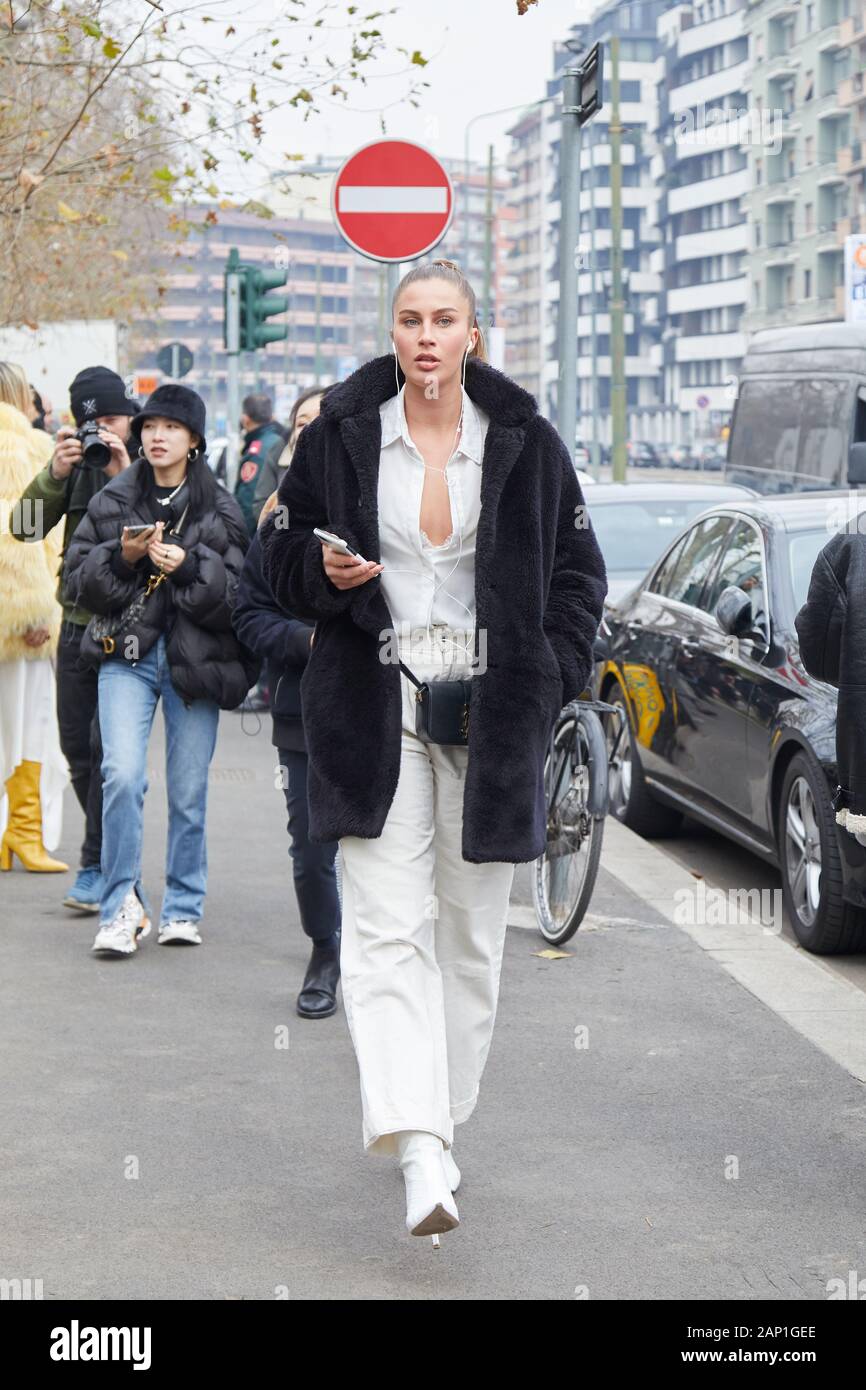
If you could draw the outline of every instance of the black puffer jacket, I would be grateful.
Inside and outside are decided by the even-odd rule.
[[[87,629],[82,640],[81,655],[96,666],[104,660],[130,659],[123,653],[134,650],[136,660],[146,655],[164,632],[172,683],[186,701],[206,697],[225,709],[236,708],[258,678],[261,661],[236,638],[231,617],[249,538],[239,506],[223,487],[218,487],[215,510],[200,518],[187,517],[180,535],[171,537],[187,551],[187,558],[148,598],[142,620],[125,632],[113,655],[107,657]],[[91,501],[67,553],[63,574],[65,595],[98,615],[119,613],[146,584],[153,569],[147,556],[135,567],[128,566],[120,551],[123,526],[153,521],[153,514],[139,498],[138,475],[145,462],[141,460],[107,484]],[[130,634],[138,640],[133,647],[125,640]]]

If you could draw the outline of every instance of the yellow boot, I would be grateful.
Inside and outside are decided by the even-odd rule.
[[[68,865],[49,856],[42,842],[42,823],[39,791],[41,764],[33,761],[23,761],[5,783],[9,804],[7,827],[0,846],[0,870],[11,870],[13,855],[17,855],[26,869],[33,872],[68,872]]]

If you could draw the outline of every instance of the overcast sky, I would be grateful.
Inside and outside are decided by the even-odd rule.
[[[303,122],[302,111],[290,108],[266,116],[267,163],[271,169],[288,169],[285,152],[346,156],[362,145],[381,136],[380,112],[384,112],[388,134],[418,141],[443,158],[463,158],[465,125],[475,116],[539,99],[551,74],[553,43],[592,7],[581,0],[541,0],[520,17],[513,0],[406,0],[391,14],[385,13],[378,22],[390,45],[420,50],[429,63],[425,69],[414,68],[430,83],[418,107],[394,104],[407,85],[405,76],[385,75],[397,72],[404,59],[364,66],[369,85],[351,84],[349,109],[338,99],[323,101],[321,114]],[[270,0],[253,0],[239,16],[235,5],[220,1],[197,11],[214,15],[218,22],[206,29],[210,48],[224,41],[218,32],[230,18],[240,36],[268,25],[268,16],[280,11]],[[518,113],[513,112],[473,124],[470,151],[473,161],[484,158],[488,141],[496,143],[500,157],[507,151],[503,133]],[[245,187],[253,196],[264,187],[260,169],[256,179],[248,167]],[[369,2],[359,7],[362,15],[380,7]],[[287,34],[290,28],[277,22],[273,31]]]

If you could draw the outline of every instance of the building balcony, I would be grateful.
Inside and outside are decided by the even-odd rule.
[[[801,67],[801,57],[792,50],[783,53],[774,55],[768,58],[763,66],[762,77],[768,84],[778,79],[795,76]]]
[[[745,350],[745,338],[740,330],[729,332],[709,333],[687,336],[680,336],[674,339],[675,360],[679,362],[700,360],[733,359],[741,357]]]
[[[744,220],[732,226],[691,233],[684,233],[676,238],[674,244],[674,258],[677,262],[720,254],[748,251],[748,223]]]
[[[852,75],[841,79],[838,90],[838,103],[841,108],[847,108],[858,105],[866,99],[866,81],[862,70],[859,70]]]
[[[838,218],[836,225],[837,244],[842,247],[847,236],[866,232],[866,212],[850,216]]]
[[[866,37],[866,17],[861,7],[860,12],[852,16],[844,17],[839,22],[839,47],[846,47],[859,43],[862,38]]]
[[[866,141],[856,140],[848,145],[840,147],[837,154],[838,168],[841,174],[850,174],[866,168]]]
[[[744,305],[747,299],[748,285],[747,276],[738,276],[724,280],[697,283],[691,286],[670,289],[667,293],[667,314],[682,314],[705,309]]]

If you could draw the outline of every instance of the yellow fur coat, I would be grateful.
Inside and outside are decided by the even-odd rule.
[[[53,440],[47,433],[33,428],[25,415],[13,406],[0,401],[0,661],[45,659],[55,653],[60,629],[61,610],[55,596],[62,541],[62,522],[54,528],[43,541],[21,542],[9,533],[9,512],[33,477],[47,464],[53,453]],[[51,640],[38,647],[29,647],[23,639],[27,629],[44,625],[50,629]],[[33,516],[27,526],[35,526],[39,519]]]

